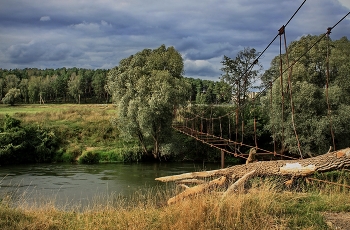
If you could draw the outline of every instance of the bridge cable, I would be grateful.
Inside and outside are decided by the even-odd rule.
[[[301,55],[296,59],[293,62],[289,67],[282,72],[285,73],[290,68],[300,61],[300,59],[306,55],[312,48],[324,38],[327,33],[327,32],[324,34],[312,45]],[[258,98],[265,94],[266,90],[268,90],[270,87],[268,86],[266,86],[263,90],[258,93],[255,98]],[[332,27],[329,28],[333,29],[343,20],[350,14],[350,12],[349,12],[341,19]],[[278,77],[274,79],[273,78],[272,83],[273,83],[274,82],[280,77]],[[271,83],[271,87],[272,87],[272,85]]]
[[[255,64],[257,64],[259,59],[272,44],[276,39],[279,35],[279,32],[272,40],[259,55],[251,65],[246,70],[242,75],[244,75],[251,71]],[[307,1],[305,0],[303,2],[287,22],[285,26],[284,26],[285,28],[294,17],[304,4]],[[338,23],[331,28],[333,28],[344,19],[347,15],[346,14]],[[269,88],[267,86],[264,90],[264,91]],[[227,114],[233,114],[233,112],[229,113]],[[197,117],[200,115],[196,115]],[[349,15],[350,13],[350,12],[348,13]]]
[[[283,66],[282,59],[282,34],[284,34],[285,30],[285,26],[283,25],[279,30],[280,43],[279,48],[279,52],[280,64],[279,68],[280,72],[280,79],[281,97],[281,130],[282,133],[281,138],[281,149],[282,147],[281,153],[285,152],[284,151],[284,96],[283,77],[283,73],[282,64]]]
[[[237,155],[237,151],[238,135],[238,113],[239,111],[237,106],[236,110],[235,119],[235,132],[236,130],[235,135],[236,133],[235,138],[235,155]]]
[[[288,76],[288,80],[290,99],[291,112],[292,111],[291,117],[293,128],[297,143],[298,149],[301,159],[303,158],[301,150],[300,143],[298,136],[294,119],[295,115],[294,105],[293,101],[292,88],[292,83],[291,79],[293,68],[289,68]],[[286,37],[285,29],[284,31],[284,41],[286,58],[287,62],[287,66],[289,66],[288,50],[287,46]]]
[[[276,156],[276,134],[275,127],[276,129],[275,125],[276,126],[274,122],[272,122],[272,130],[273,140],[274,152],[274,156]],[[270,112],[274,111],[273,110],[273,102],[272,98],[273,98],[272,90],[273,90],[272,86],[272,82],[270,81],[269,80],[270,90]]]
[[[229,132],[228,135],[230,141],[231,138],[231,121],[230,116],[226,116],[228,117],[228,124]]]
[[[220,127],[220,135],[221,139],[223,136],[222,132],[222,128],[221,117],[219,117]]]
[[[254,121],[254,135],[255,147],[256,151],[258,150],[257,135],[257,129],[256,125],[257,127],[256,114],[256,109],[255,102],[255,98],[253,98],[253,105]]]
[[[279,32],[266,47],[259,55],[253,63],[246,71],[243,75],[247,73],[249,70],[250,69],[257,63],[258,63],[259,58],[264,54],[264,53],[272,44],[277,38],[279,36]],[[305,0],[303,2],[294,13],[287,22],[284,26],[285,27],[287,26],[294,17],[304,4],[307,1]]]
[[[280,34],[279,32],[259,55],[250,66],[246,70],[243,74],[243,75],[247,75],[251,71],[255,64],[257,64],[259,59],[264,53],[267,50]],[[294,17],[304,4],[307,1],[305,0],[304,0],[302,4],[299,7],[294,13],[291,17],[283,27],[286,27],[289,23]],[[243,143],[244,133],[244,116],[245,115],[241,114],[242,119],[241,128],[242,136],[242,140],[241,144]],[[236,108],[236,143],[238,140],[238,131],[237,127],[238,123],[238,113]],[[239,107],[243,107],[240,105],[239,103]],[[246,83],[246,79],[245,77],[245,81]],[[239,98],[238,99],[239,101]]]
[[[335,151],[336,150],[334,133],[333,130],[333,124],[332,119],[330,106],[329,99],[329,74],[330,76],[329,67],[329,47],[331,28],[329,28],[331,27],[327,28],[327,49],[326,66],[327,69],[326,74],[326,94],[327,106],[328,108],[327,113],[329,121],[331,135],[332,139],[333,147],[334,148],[333,151]]]

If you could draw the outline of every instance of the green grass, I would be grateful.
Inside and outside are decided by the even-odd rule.
[[[59,111],[63,109],[66,109],[75,107],[77,105],[71,104],[63,104],[65,105],[59,104],[52,104],[48,105],[42,104],[27,104],[29,105],[24,104],[11,106],[10,105],[0,104],[0,114],[5,115],[5,114],[9,114],[11,116],[22,113],[25,114],[30,114],[42,112],[48,112],[48,111],[52,112]]]
[[[62,158],[63,161],[78,161],[80,156],[86,154],[100,155],[102,162],[138,161],[139,157],[139,151],[137,142],[134,139],[127,142],[119,137],[119,132],[117,127],[113,126],[110,121],[116,114],[116,109],[114,105],[86,104],[81,105],[75,104],[47,104],[43,105],[18,105],[14,106],[0,105],[0,119],[7,114],[22,121],[23,125],[29,124],[51,130],[64,141],[62,148],[63,153]]]

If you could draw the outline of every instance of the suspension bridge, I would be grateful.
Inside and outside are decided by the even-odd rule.
[[[248,144],[244,141],[245,125],[243,119],[240,119],[241,113],[246,104],[239,106],[233,106],[233,111],[220,116],[214,116],[211,112],[209,116],[205,116],[205,112],[188,112],[189,108],[178,109],[175,113],[175,117],[173,125],[174,130],[189,136],[203,143],[221,151],[221,167],[224,168],[225,162],[225,154],[229,154],[249,161],[249,152],[254,151],[256,157],[267,159],[276,159],[277,156],[281,159],[296,159],[296,156],[285,155],[282,150],[277,152],[275,138],[273,133],[273,150],[267,150],[258,146],[257,135],[257,128],[259,120],[254,116],[250,125],[252,135],[254,138]],[[258,63],[259,59],[278,37],[280,38],[280,71],[279,76],[271,81],[269,85],[255,95],[250,101],[254,103],[259,97],[268,95],[269,90],[272,102],[272,85],[280,83],[283,88],[283,74],[288,74],[287,85],[290,103],[292,123],[293,128],[300,155],[298,158],[302,158],[299,139],[294,120],[294,111],[291,80],[292,68],[303,57],[318,43],[323,39],[328,39],[331,32],[334,28],[350,14],[350,11],[332,27],[328,27],[326,32],[312,45],[301,55],[292,62],[288,60],[288,54],[286,38],[286,27],[294,17],[307,0],[305,0],[294,13],[287,23],[279,29],[277,34],[267,46],[245,71],[244,75],[249,75],[255,65]],[[330,131],[333,143],[333,147],[335,151],[334,135],[331,115],[330,114],[330,106],[328,98],[329,74],[329,53],[327,48],[327,52],[326,63],[327,67],[325,83]],[[286,60],[283,60],[288,67],[282,70],[282,47],[284,42]],[[283,122],[284,107],[283,103],[287,103],[284,98],[283,89],[281,90],[282,104],[281,108],[282,112],[282,120]],[[282,123],[282,133],[284,132]]]

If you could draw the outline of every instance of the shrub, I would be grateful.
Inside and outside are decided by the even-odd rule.
[[[84,164],[94,164],[99,163],[100,158],[100,154],[98,152],[86,151],[87,152],[83,152],[83,154],[78,158],[78,162]]]
[[[46,129],[42,129],[30,124],[23,127],[20,120],[13,118],[8,115],[6,115],[4,120],[2,121],[3,125],[3,130],[0,129],[0,162],[3,164],[26,163],[37,162],[51,162],[55,157],[59,148],[60,140],[54,133],[53,131]]]
[[[3,99],[2,97],[2,102],[5,104],[10,104],[11,106],[15,104],[15,101],[19,98],[21,94],[20,93],[20,89],[12,88],[8,91],[8,92],[4,97]]]

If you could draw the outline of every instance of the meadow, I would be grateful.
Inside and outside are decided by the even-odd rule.
[[[62,146],[63,155],[59,159],[66,162],[79,161],[83,163],[114,162],[137,161],[139,157],[137,144],[133,139],[127,140],[119,138],[118,130],[112,121],[115,117],[116,113],[116,109],[114,105],[98,104],[87,104],[83,105],[71,104],[28,105],[22,105],[12,106],[0,105],[0,120],[7,114],[12,117],[20,120],[22,125],[33,125],[39,128],[44,128],[50,130],[63,141]]]

